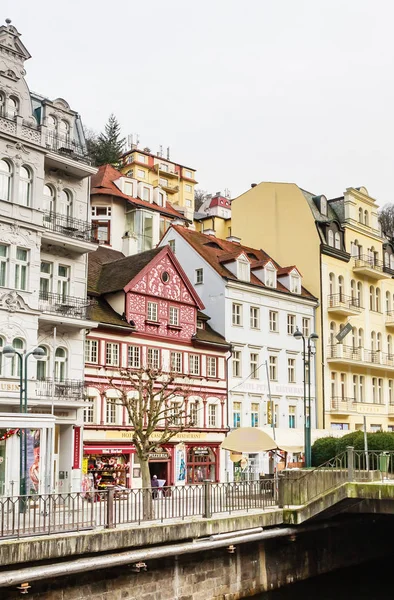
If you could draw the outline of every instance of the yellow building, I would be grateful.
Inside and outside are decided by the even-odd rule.
[[[198,183],[195,179],[195,169],[178,164],[164,157],[162,151],[155,154],[151,153],[149,148],[139,149],[136,145],[132,145],[131,149],[124,153],[120,160],[120,165],[119,169],[122,173],[142,183],[146,183],[162,189],[166,192],[169,200],[174,207],[184,213],[187,218],[192,221],[194,212],[194,187]]]
[[[231,200],[228,195],[222,195],[221,192],[217,192],[214,196],[208,194],[206,199],[195,214],[194,217],[194,227],[198,232],[207,234],[214,232],[217,237],[221,239],[224,239],[231,235]]]
[[[369,196],[365,188],[348,188],[342,197],[328,200],[323,196],[314,196],[293,184],[261,183],[232,201],[232,234],[241,238],[243,243],[258,247],[262,245],[279,263],[296,264],[301,270],[305,286],[320,300],[317,354],[317,370],[319,427],[354,430],[363,427],[363,417],[367,416],[367,427],[372,430],[394,428],[394,351],[393,347],[394,325],[394,248],[381,234],[378,222],[376,201]],[[349,332],[343,339],[337,338],[340,330],[349,323]]]

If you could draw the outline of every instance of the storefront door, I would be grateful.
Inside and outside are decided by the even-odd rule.
[[[187,453],[187,483],[200,483],[205,480],[216,481],[216,454],[215,450],[209,447],[202,447],[189,447]]]

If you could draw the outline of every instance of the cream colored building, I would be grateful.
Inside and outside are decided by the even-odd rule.
[[[394,429],[394,359],[393,346],[394,324],[394,252],[392,244],[382,236],[379,228],[376,202],[364,188],[348,188],[342,197],[329,200],[324,196],[314,196],[293,184],[261,183],[232,201],[232,232],[249,245],[264,244],[264,248],[280,262],[297,264],[301,271],[305,285],[320,301],[317,323],[317,332],[320,337],[317,347],[317,369],[319,426],[336,429],[361,429],[365,415],[368,429]],[[344,326],[350,323],[349,332],[341,341],[336,337]]]

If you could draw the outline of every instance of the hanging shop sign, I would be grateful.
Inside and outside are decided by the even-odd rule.
[[[196,456],[208,456],[209,454],[209,448],[207,447],[195,447],[193,450],[193,454]]]
[[[148,456],[150,460],[154,461],[155,460],[167,460],[169,459],[169,455],[167,451],[166,451],[160,447],[155,447],[151,453],[150,451]]]

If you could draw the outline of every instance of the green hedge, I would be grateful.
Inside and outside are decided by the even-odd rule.
[[[364,450],[364,433],[361,431],[354,431],[340,438],[335,438],[330,436],[318,439],[312,446],[312,466],[318,466],[329,460],[338,454],[346,450],[346,446],[352,446],[357,450]],[[368,447],[369,450],[394,450],[394,432],[377,432],[373,433],[367,433]]]

